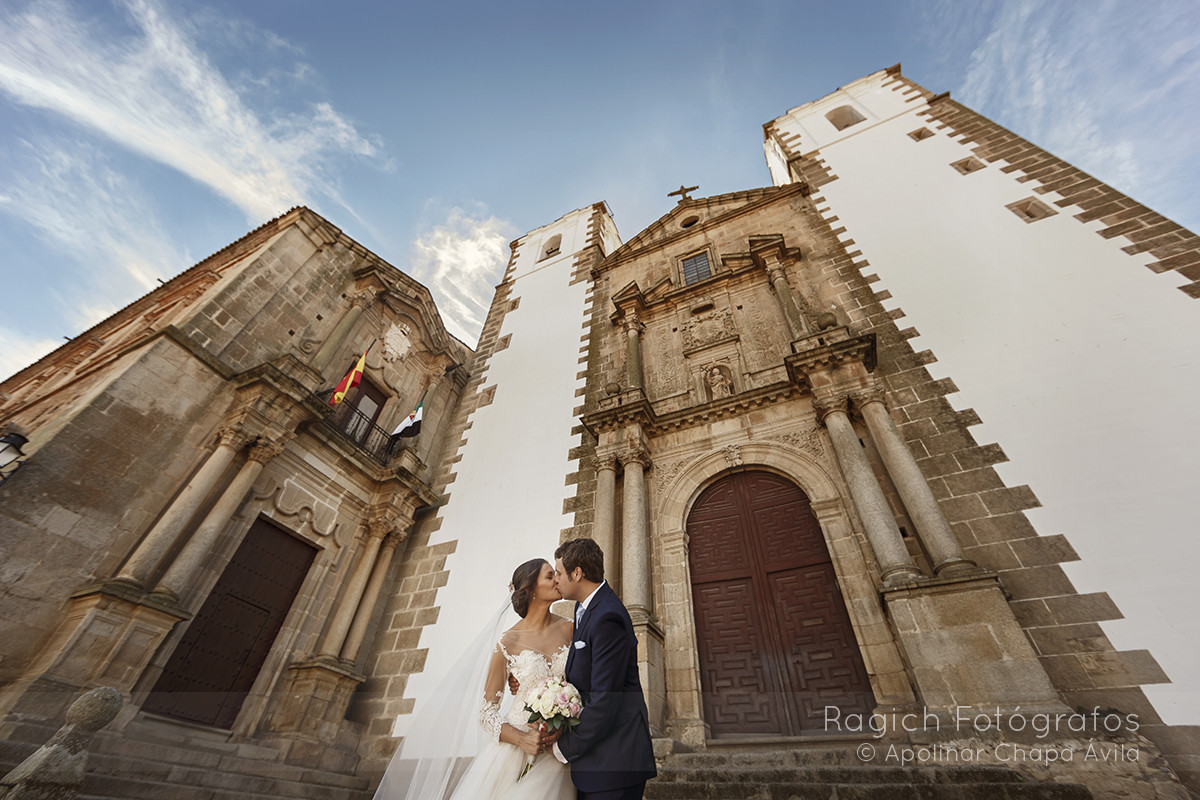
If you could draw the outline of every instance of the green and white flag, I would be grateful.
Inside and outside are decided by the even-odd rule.
[[[391,437],[411,437],[419,434],[421,427],[423,412],[423,397],[415,409],[403,420],[393,433]]]

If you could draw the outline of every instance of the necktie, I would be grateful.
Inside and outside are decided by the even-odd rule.
[[[575,625],[577,629],[580,626],[583,615],[585,611],[585,607],[581,604],[577,604],[575,615]]]

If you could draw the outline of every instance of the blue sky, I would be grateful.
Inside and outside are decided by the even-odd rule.
[[[1194,190],[1200,161],[1200,7],[1190,0],[1035,2],[1031,0],[864,2],[780,2],[438,3],[120,0],[0,0],[0,267],[5,287],[0,329],[0,375],[12,373],[136,297],[295,204],[309,205],[388,261],[430,286],[452,331],[473,342],[506,259],[509,240],[574,208],[605,199],[627,239],[674,205],[665,194],[685,182],[706,195],[770,184],[760,146],[762,123],[874,71],[901,61],[906,75],[933,91],[951,90],[953,96],[1188,227],[1200,228],[1200,202]]]

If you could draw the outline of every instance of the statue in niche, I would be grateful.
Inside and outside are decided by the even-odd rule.
[[[714,365],[705,369],[707,383],[711,399],[715,400],[732,396],[733,392],[733,383],[725,367]]]

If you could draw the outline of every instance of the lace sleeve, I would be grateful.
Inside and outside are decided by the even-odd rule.
[[[502,725],[500,708],[508,671],[508,662],[507,653],[499,642],[492,655],[484,688],[483,700],[480,709],[480,725],[493,741],[499,741]]]
[[[485,697],[480,710],[480,724],[491,740],[498,742],[500,738],[502,723],[500,712],[500,698],[490,699]]]

